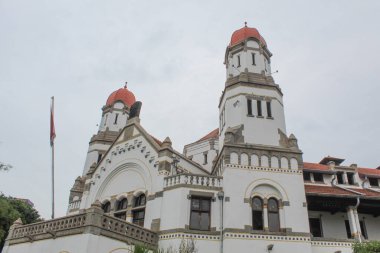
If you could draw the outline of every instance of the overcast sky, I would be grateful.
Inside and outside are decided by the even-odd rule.
[[[198,139],[218,126],[218,100],[224,87],[225,77],[224,54],[232,33],[247,21],[249,26],[258,28],[272,53],[272,70],[280,70],[273,77],[283,90],[288,134],[294,133],[304,154],[304,161],[317,162],[327,155],[345,158],[345,164],[356,163],[360,166],[374,168],[380,165],[380,104],[379,100],[380,84],[380,1],[269,1],[213,1],[73,0],[58,1],[38,0],[0,0],[0,161],[12,164],[14,168],[9,172],[0,172],[0,189],[4,194],[30,199],[44,218],[48,218],[51,214],[49,123],[49,105],[52,94],[56,99],[56,216],[65,215],[68,202],[69,191],[76,177],[81,175],[90,138],[97,130],[101,115],[101,109],[110,93],[122,86],[126,80],[138,100],[142,101],[141,122],[147,131],[161,140],[169,135],[176,149],[182,151],[184,145]]]

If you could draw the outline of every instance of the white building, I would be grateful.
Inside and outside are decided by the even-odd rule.
[[[356,165],[342,166],[343,159],[326,157],[319,163],[305,163],[295,135],[287,133],[284,112],[283,93],[271,76],[271,54],[265,40],[256,29],[246,26],[234,32],[225,53],[226,81],[223,93],[219,101],[219,127],[197,141],[185,146],[182,154],[172,148],[172,142],[168,137],[162,142],[153,137],[141,126],[139,116],[140,108],[132,92],[125,87],[111,94],[102,110],[102,117],[98,133],[91,138],[88,153],[82,175],[76,179],[70,195],[68,211],[65,217],[30,225],[14,224],[7,239],[5,253],[71,252],[116,253],[128,252],[134,243],[145,244],[153,249],[177,247],[183,238],[193,238],[199,253],[226,252],[320,253],[351,252],[352,242],[368,240],[380,240],[380,193],[379,186],[380,170],[360,168]]]

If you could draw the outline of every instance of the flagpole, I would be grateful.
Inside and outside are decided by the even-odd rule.
[[[51,140],[51,144],[52,158],[51,166],[52,164],[52,170],[51,174],[52,178],[51,177],[52,183],[52,219],[54,219],[55,215],[55,196],[54,189],[55,191],[54,182],[54,139],[55,135]],[[54,113],[54,96],[51,98],[52,100],[51,119],[51,122],[53,122],[54,136],[55,134],[54,123],[54,117],[53,119]]]

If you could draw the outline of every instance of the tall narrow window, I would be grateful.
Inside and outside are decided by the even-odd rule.
[[[126,220],[126,211],[128,203],[127,198],[123,198],[116,202],[116,203],[114,216],[120,219]]]
[[[102,204],[102,208],[104,212],[105,213],[109,213],[110,212],[110,208],[111,206],[109,201],[106,202]]]
[[[264,61],[265,72],[267,72],[267,60],[265,58]]]
[[[355,184],[355,180],[354,176],[355,174],[351,172],[347,172],[347,174],[348,184],[353,185]]]
[[[267,112],[267,117],[272,118],[271,103],[272,102],[268,101],[266,102]]]
[[[252,65],[256,65],[255,60],[255,53],[250,54],[252,55]]]
[[[252,224],[253,230],[263,230],[263,203],[262,199],[258,197],[254,197],[252,200]]]
[[[311,233],[313,237],[321,237],[323,236],[321,222],[320,218],[309,218],[310,232]]]
[[[280,230],[279,211],[278,201],[276,199],[272,198],[271,197],[268,201],[268,221],[269,231],[272,232],[279,232]]]
[[[204,155],[204,163],[202,164],[207,164],[208,163],[207,159],[208,161],[207,157],[208,159],[207,154],[207,153],[202,154]]]
[[[98,154],[97,164],[98,163],[101,161],[102,155],[103,154]]]
[[[347,237],[349,239],[353,238],[352,237],[350,225],[348,220],[345,220],[345,225]]]
[[[237,58],[237,67],[240,67],[241,66],[240,55],[238,55]]]
[[[105,117],[104,124],[103,125],[105,126],[107,122],[108,117],[108,113]]]
[[[119,114],[117,112],[115,116],[114,124],[117,124],[117,122]]]
[[[262,107],[261,100],[257,100],[257,109],[258,117],[262,117]]]
[[[345,173],[342,172],[337,172],[337,180],[338,184],[344,184],[343,174]]]
[[[251,99],[247,99],[247,104],[248,116],[252,116],[253,115],[252,112],[252,100]]]
[[[361,220],[360,223],[361,232],[364,238],[367,239],[368,239],[368,236],[365,223],[364,220]]]
[[[143,227],[144,226],[145,212],[146,198],[145,194],[140,194],[139,196],[135,198],[134,206],[133,211],[133,219],[132,221],[133,223]]]
[[[210,198],[198,197],[193,196],[191,199],[191,204],[190,225],[190,229],[201,230],[205,231],[210,229],[210,218],[211,200]]]
[[[311,181],[311,177],[310,172],[304,171],[303,174],[304,181]]]

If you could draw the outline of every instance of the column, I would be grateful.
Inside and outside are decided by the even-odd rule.
[[[263,209],[263,213],[264,227],[264,231],[269,231],[268,213],[268,199],[264,199]]]
[[[284,231],[286,230],[285,221],[285,217],[284,206],[282,204],[282,202],[279,208],[279,212],[280,226],[280,231]]]
[[[356,208],[353,208],[353,212],[355,220],[355,222],[357,229],[357,238],[360,238],[361,240],[362,233],[361,229],[360,222],[357,210]]]
[[[356,226],[356,221],[354,213],[354,208],[352,207],[348,207],[347,210],[347,215],[349,222],[351,233],[351,234],[353,238],[357,238],[358,234],[357,225]]]

